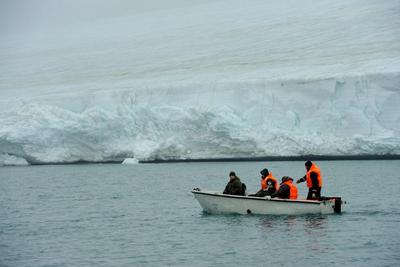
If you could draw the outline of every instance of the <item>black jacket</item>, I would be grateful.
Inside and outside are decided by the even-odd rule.
[[[311,180],[312,184],[312,187],[310,188],[319,188],[318,183],[318,178],[317,173],[313,172],[311,172],[310,175]],[[305,176],[298,180],[300,181],[297,182],[302,182],[306,181],[306,176]]]
[[[290,188],[287,184],[283,183],[280,186],[278,191],[271,195],[271,198],[275,198],[289,199],[290,197]]]
[[[239,177],[236,176],[236,178],[228,182],[223,193],[224,194],[239,195],[243,195],[243,186],[241,182]]]

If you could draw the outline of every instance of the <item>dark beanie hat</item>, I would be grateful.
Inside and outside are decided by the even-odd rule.
[[[232,170],[229,174],[229,176],[236,176],[235,172],[233,171]]]
[[[262,176],[266,176],[270,174],[269,173],[268,169],[264,168],[264,169],[260,171],[260,173]]]
[[[293,181],[293,178],[292,178],[288,176],[283,176],[281,180],[283,182],[290,180]]]
[[[312,166],[312,162],[309,160],[305,162],[305,166],[310,167]]]

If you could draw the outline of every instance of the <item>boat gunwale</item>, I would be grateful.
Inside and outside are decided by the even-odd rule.
[[[195,190],[190,191],[194,194],[200,194],[213,196],[218,197],[230,198],[243,199],[255,200],[264,201],[288,202],[309,204],[318,205],[330,200],[324,200],[320,201],[316,200],[300,200],[284,199],[274,198],[268,199],[264,197],[243,196],[239,195],[232,195],[220,193],[214,193],[201,191]]]

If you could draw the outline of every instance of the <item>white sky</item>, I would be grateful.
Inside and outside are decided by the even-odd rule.
[[[34,29],[38,30],[42,28],[56,27],[80,21],[95,20],[101,18],[106,18],[130,15],[151,11],[172,8],[190,6],[210,2],[217,2],[218,0],[145,0],[73,0],[0,0],[0,31],[22,31]]]

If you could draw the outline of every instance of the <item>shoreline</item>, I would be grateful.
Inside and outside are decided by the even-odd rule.
[[[219,162],[243,162],[276,161],[305,161],[309,160],[316,161],[338,161],[361,160],[400,160],[400,155],[303,155],[301,156],[274,156],[252,157],[219,158],[212,158],[190,159],[159,159],[139,160],[139,164],[151,164],[174,163]],[[85,161],[83,160],[71,162],[28,162],[28,165],[4,165],[0,167],[15,166],[30,166],[53,165],[69,165],[100,164],[121,164],[125,158],[114,159],[116,160],[94,161]]]
[[[223,158],[185,159],[158,159],[142,161],[138,161],[141,163],[166,163],[189,162],[229,162],[252,161],[305,161],[309,160],[316,161],[329,161],[352,160],[400,160],[400,155],[305,155],[301,156],[275,156],[253,157],[245,157],[227,158]]]

